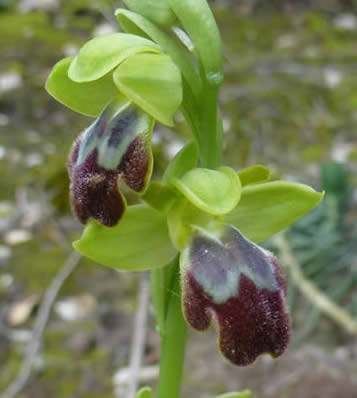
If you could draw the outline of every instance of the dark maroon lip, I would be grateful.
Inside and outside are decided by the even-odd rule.
[[[145,187],[151,171],[150,162],[151,157],[149,144],[144,136],[137,136],[132,132],[137,112],[131,111],[122,113],[122,119],[117,116],[108,122],[104,121],[105,111],[76,141],[69,156],[68,169],[71,181],[70,190],[70,198],[73,211],[80,222],[84,224],[91,218],[106,226],[113,226],[118,223],[126,208],[126,201],[119,189],[119,180],[123,180],[130,189],[140,193]],[[99,146],[103,144],[106,139],[104,148],[113,156],[113,151],[119,151],[118,162],[114,161],[116,167],[108,169],[99,164]],[[81,162],[77,161],[81,155]]]
[[[210,326],[213,316],[217,322],[219,333],[219,347],[223,355],[234,364],[243,366],[252,363],[261,354],[268,353],[275,357],[280,356],[285,350],[288,344],[290,335],[290,320],[285,303],[286,285],[275,257],[247,240],[234,228],[227,225],[220,244],[215,240],[198,235],[194,236],[189,248],[188,263],[183,266],[183,306],[186,319],[191,326],[198,330],[205,330]],[[224,297],[217,292],[228,292]],[[234,271],[238,277],[234,279]],[[201,256],[204,251],[207,256]],[[246,272],[247,266],[250,271]]]

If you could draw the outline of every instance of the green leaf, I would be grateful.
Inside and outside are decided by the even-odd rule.
[[[177,253],[173,247],[169,238],[166,217],[155,210],[145,205],[137,205],[128,207],[123,217],[117,225],[113,227],[106,227],[94,221],[88,222],[85,228],[81,238],[73,243],[74,248],[83,255],[101,264],[121,270],[136,271],[148,270],[163,266],[170,262]]]
[[[118,66],[113,75],[114,82],[122,93],[134,102],[146,112],[165,125],[173,126],[173,116],[182,102],[182,85],[180,72],[169,56],[162,54],[137,54],[128,58]]]
[[[143,387],[136,393],[135,398],[152,398],[152,389],[149,387]],[[243,396],[242,398],[244,398]]]
[[[238,206],[230,213],[225,216],[225,221],[235,226],[249,239],[255,242],[260,242],[269,238],[274,234],[285,228],[310,211],[322,200],[323,194],[317,192],[308,186],[291,182],[279,181],[249,186],[243,188],[241,199]]]
[[[261,165],[255,165],[238,171],[238,175],[240,179],[241,183],[243,187],[247,185],[260,183],[268,181],[270,177],[270,170],[267,168]]]
[[[173,177],[180,178],[190,170],[196,167],[199,158],[199,154],[197,146],[194,142],[190,142],[183,147],[175,156],[171,161],[168,166],[162,178],[163,183],[167,183],[170,178]]]
[[[108,74],[97,80],[92,82],[77,83],[69,79],[68,74],[68,69],[74,57],[69,57],[63,59],[56,64],[52,70],[46,82],[46,89],[55,99],[69,108],[75,111],[89,116],[96,117],[100,114],[104,107],[118,94],[118,90],[113,81],[112,76]]]
[[[216,24],[214,17],[206,1],[207,0],[168,0],[174,12],[191,38],[204,68],[206,79],[214,85],[219,85],[223,79],[222,54],[222,50],[219,31]]]
[[[233,392],[227,393],[217,396],[217,398],[250,398],[252,395],[251,391],[247,390],[240,392]]]
[[[142,199],[148,204],[152,207],[159,211],[166,213],[171,207],[173,203],[177,198],[177,194],[172,188],[157,181],[153,181],[149,186],[146,191],[144,195],[142,195]]]
[[[130,56],[140,53],[160,53],[160,47],[150,40],[138,36],[125,33],[113,33],[96,37],[88,42],[80,49],[79,53],[74,59],[69,68],[68,74],[70,79],[76,82],[84,82],[93,81],[98,79],[105,75]]]
[[[142,15],[158,25],[171,25],[175,22],[176,18],[169,5],[168,0],[123,0],[124,4],[129,8],[137,13]]]
[[[149,38],[155,42],[160,46],[161,50],[170,56],[174,62],[179,68],[184,78],[192,90],[196,97],[198,97],[201,89],[201,81],[198,73],[192,61],[191,55],[181,46],[167,34],[143,16],[127,10],[119,9],[114,12],[117,18],[124,30],[130,33]]]
[[[189,171],[180,179],[172,177],[169,181],[179,192],[185,196],[187,200],[203,211],[213,215],[222,215],[228,213],[238,205],[241,193],[241,186],[239,178],[232,168],[222,167],[217,170],[198,168]]]

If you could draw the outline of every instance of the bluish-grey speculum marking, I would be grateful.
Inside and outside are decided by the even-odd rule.
[[[99,139],[98,146],[98,164],[102,167],[108,170],[113,170],[117,168],[128,148],[140,131],[137,127],[138,121],[138,112],[134,109],[127,109],[112,119],[107,127],[104,135]]]
[[[134,128],[137,120],[137,113],[135,109],[124,112],[118,120],[114,120],[110,127],[110,132],[108,142],[108,146],[117,147],[121,144],[124,136],[132,134]]]
[[[260,354],[269,353],[275,358],[283,353],[287,346],[290,334],[290,323],[285,304],[285,298],[286,286],[281,274],[277,261],[273,255],[248,240],[236,229],[230,225],[217,224],[213,227],[197,229],[188,248],[182,253],[181,264],[183,275],[183,305],[185,318],[193,328],[203,331],[209,328],[213,314],[219,327],[219,347],[224,356],[233,363],[239,365],[250,365]]]
[[[89,218],[93,218],[104,225],[113,226],[117,224],[125,209],[125,201],[119,189],[119,180],[124,181],[128,187],[135,191],[140,192],[144,190],[151,172],[151,162],[152,157],[150,145],[151,133],[154,124],[152,118],[127,101],[118,101],[110,104],[106,107],[98,118],[75,142],[70,157],[68,167],[71,179],[70,191],[72,208],[80,221],[85,224]]]
[[[87,128],[83,134],[79,149],[78,156],[76,163],[77,166],[83,163],[90,153],[96,148],[99,137],[103,135],[104,131],[105,131],[106,121],[102,116],[97,119]]]
[[[107,170],[115,170],[119,165],[125,153],[130,145],[141,131],[137,128],[139,117],[137,110],[130,108],[113,115],[109,109],[105,109],[99,117],[84,133],[80,146],[76,165],[82,164],[89,155],[96,149],[98,150],[98,165]]]
[[[261,249],[241,235],[239,231],[227,225],[219,240],[197,234],[193,239],[189,254],[190,271],[195,280],[200,284],[207,295],[211,296],[216,304],[222,303],[230,298],[239,296],[240,278],[242,274],[249,278],[258,288],[264,288],[270,291],[274,291],[278,290],[278,284],[274,272],[274,268],[270,257]]]

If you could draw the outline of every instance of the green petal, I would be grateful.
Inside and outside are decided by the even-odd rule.
[[[241,183],[243,187],[247,185],[260,183],[268,181],[270,177],[270,170],[267,168],[261,165],[255,165],[238,171],[238,175],[240,179]]]
[[[69,108],[75,111],[89,116],[96,117],[100,114],[104,107],[118,94],[118,90],[114,83],[111,75],[107,74],[97,80],[92,82],[78,83],[69,79],[68,74],[68,69],[74,57],[69,57],[63,59],[56,64],[52,70],[46,82],[46,89],[55,99]]]
[[[96,37],[88,42],[82,47],[70,66],[68,74],[70,79],[76,82],[80,82],[93,81],[98,79],[105,75],[126,59],[132,55],[145,52],[150,52],[159,53],[160,49],[155,43],[147,39],[134,35],[123,33],[113,33]]]
[[[83,255],[101,264],[121,270],[136,271],[147,270],[157,268],[165,265],[173,259],[177,252],[173,247],[169,238],[166,217],[150,207],[143,205],[137,205],[135,206],[129,206],[120,222],[115,227],[106,227],[93,221],[88,222],[85,228],[81,238],[73,243],[74,248]]]
[[[170,183],[193,204],[203,211],[213,215],[222,215],[228,213],[238,205],[241,193],[241,186],[239,178],[232,168],[222,167],[217,170],[198,168],[191,170],[180,179],[174,177],[170,179]]]
[[[241,199],[238,206],[229,214],[225,216],[225,221],[239,228],[242,233],[249,239],[255,242],[260,242],[269,238],[274,234],[285,228],[310,211],[322,200],[323,194],[317,192],[308,186],[291,182],[279,181],[245,187],[242,191]]]
[[[217,396],[217,398],[250,398],[252,394],[251,391],[247,390],[240,392],[233,392],[227,393]]]
[[[168,166],[163,176],[162,180],[165,184],[172,177],[180,178],[189,171],[197,166],[197,163],[199,158],[199,154],[197,146],[194,142],[190,142],[183,147],[175,156],[171,161]]]
[[[206,79],[214,85],[218,85],[223,81],[222,50],[220,36],[214,17],[206,1],[207,0],[168,0],[173,10],[182,24],[185,31],[189,34],[201,60],[206,75]]]
[[[173,116],[182,102],[182,85],[180,72],[169,56],[162,54],[137,54],[127,59],[118,66],[113,75],[114,82],[122,93],[134,102],[146,112],[162,123],[169,126],[173,126]]]
[[[135,398],[152,398],[152,389],[149,387],[143,387],[136,393]],[[246,398],[242,396],[237,398]],[[234,396],[233,398],[235,398]]]
[[[159,25],[172,25],[176,19],[175,15],[172,11],[167,0],[123,0],[124,4],[129,8],[134,11],[144,16],[153,22]]]
[[[184,78],[197,98],[201,89],[201,81],[198,73],[192,61],[191,55],[181,46],[167,34],[143,16],[130,11],[122,9],[117,9],[115,14],[123,29],[129,33],[135,34],[144,37],[149,38],[158,44],[163,52],[169,55],[181,71]]]

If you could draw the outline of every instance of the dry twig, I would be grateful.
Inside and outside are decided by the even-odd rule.
[[[134,398],[138,386],[141,364],[145,347],[147,324],[147,318],[149,303],[149,282],[147,273],[142,273],[141,275],[139,291],[139,298],[138,309],[135,317],[134,326],[134,334],[131,347],[130,364],[129,368],[130,370],[130,374],[127,395],[128,398]]]
[[[17,377],[2,394],[0,398],[15,398],[24,388],[31,375],[33,363],[40,347],[43,333],[50,316],[51,310],[59,291],[66,280],[74,270],[80,261],[81,255],[76,252],[72,252],[65,264],[56,275],[47,290],[41,303],[35,323],[31,339],[28,345],[26,352],[25,357]]]
[[[301,270],[301,267],[291,250],[290,246],[283,234],[280,234],[273,240],[280,252],[280,257],[284,265],[290,269],[293,282],[305,297],[310,301],[322,312],[342,327],[346,331],[351,334],[357,334],[357,320],[353,319],[349,313],[329,299],[330,298],[317,288],[318,287],[305,278]]]

